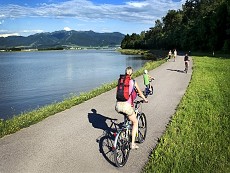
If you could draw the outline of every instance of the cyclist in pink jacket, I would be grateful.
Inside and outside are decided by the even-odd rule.
[[[115,106],[115,110],[119,113],[121,112],[126,114],[127,115],[129,120],[132,121],[133,126],[132,129],[132,138],[131,149],[135,149],[139,148],[135,143],[135,137],[137,133],[138,129],[138,121],[136,117],[136,115],[134,111],[133,105],[133,101],[135,100],[137,93],[145,102],[149,102],[148,101],[143,94],[138,85],[137,82],[132,79],[131,78],[129,85],[129,90],[130,96],[128,100],[123,102],[119,101],[117,101]],[[126,74],[131,76],[133,72],[133,70],[131,67],[127,67],[126,70]]]

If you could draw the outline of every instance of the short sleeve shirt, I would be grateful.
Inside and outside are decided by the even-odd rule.
[[[143,77],[144,81],[144,85],[149,85],[150,81],[149,83],[149,78],[148,74],[144,74]]]

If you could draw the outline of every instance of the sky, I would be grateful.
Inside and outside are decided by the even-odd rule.
[[[27,36],[38,33],[45,32],[52,32],[62,30],[71,31],[69,30],[84,31],[88,31],[90,30],[101,33],[106,32],[119,32],[125,34],[130,34],[135,33],[139,34],[143,31],[147,31],[155,25],[155,21],[159,19],[160,20],[167,14],[168,10],[177,10],[182,8],[182,4],[184,4],[186,0],[0,0],[0,37],[5,37],[14,35],[19,36]]]

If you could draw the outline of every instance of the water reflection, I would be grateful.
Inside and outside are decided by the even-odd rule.
[[[67,59],[67,71],[66,75],[67,73],[67,78],[68,80],[72,80],[73,78],[73,68],[72,63],[70,59]]]

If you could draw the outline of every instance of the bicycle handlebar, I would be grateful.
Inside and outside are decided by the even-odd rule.
[[[134,107],[135,109],[139,109],[139,108],[141,105],[141,103],[148,103],[144,101],[146,100],[136,100],[138,101],[134,101]]]
[[[143,100],[138,100],[134,101],[135,105],[137,101],[138,102],[140,102],[136,104],[142,103],[147,103],[149,102],[145,102],[139,94],[138,92],[137,96],[141,98]]]
[[[133,102],[135,103],[133,104],[137,105],[141,103],[149,103],[144,100],[138,100]]]
[[[146,101],[142,100],[138,100],[133,102],[136,104],[143,103]]]
[[[156,79],[154,78],[152,78],[148,81],[151,82]]]

